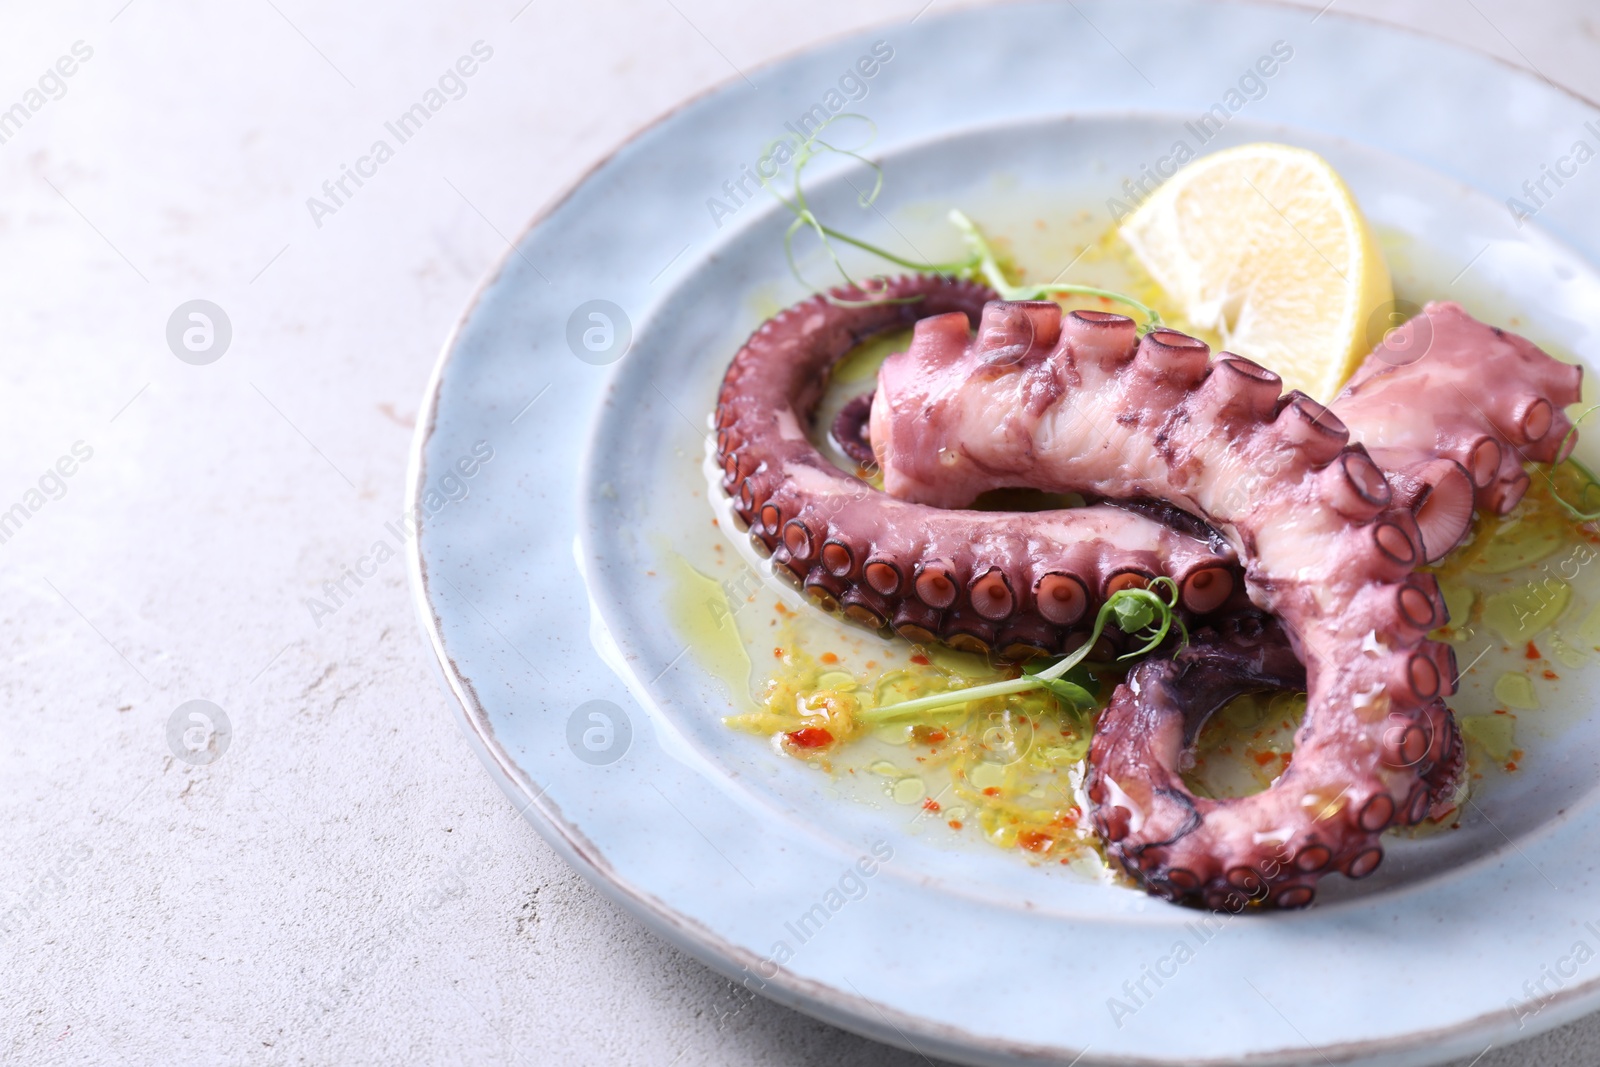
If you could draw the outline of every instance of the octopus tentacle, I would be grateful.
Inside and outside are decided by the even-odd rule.
[[[1337,443],[1341,427],[1368,446],[1370,456],[1388,475],[1401,504],[1411,510],[1419,524],[1426,562],[1436,562],[1466,538],[1475,506],[1502,514],[1514,507],[1529,483],[1521,467],[1522,459],[1555,460],[1571,426],[1559,409],[1578,401],[1579,369],[1554,363],[1522,339],[1472,320],[1455,304],[1431,304],[1424,313],[1426,321],[1406,325],[1370,355],[1340,398],[1325,410],[1304,397],[1295,397],[1295,409],[1304,421],[1293,432],[1307,443],[1314,437]],[[1238,411],[1216,413],[1247,416],[1269,402],[1279,403],[1277,375],[1241,357],[1226,357],[1218,367],[1247,385],[1231,397]],[[835,423],[835,436],[847,453],[865,465],[873,463],[867,420],[872,394],[848,404]],[[1447,367],[1418,353],[1417,332],[1427,337],[1427,351],[1468,348],[1490,354],[1480,371],[1463,375],[1459,362]],[[1500,402],[1497,386],[1505,373],[1527,381],[1529,364],[1540,371],[1529,383],[1534,391]],[[1156,360],[1172,361],[1171,331],[1157,331]],[[1419,396],[1437,396],[1445,406],[1420,418],[1415,411]],[[1089,313],[1097,326],[1126,329],[1125,320],[1103,313]],[[1152,516],[1172,524],[1172,514]]]
[[[735,357],[723,381],[715,416],[715,459],[736,518],[777,573],[824,607],[872,628],[891,628],[916,642],[942,641],[960,648],[1014,658],[1060,651],[1093,621],[1095,605],[1120,588],[1168,575],[1179,585],[1184,606],[1199,614],[1221,609],[1241,584],[1233,548],[1217,540],[1169,528],[1122,508],[1107,505],[1020,514],[941,509],[894,499],[832,465],[813,445],[805,432],[834,362],[867,336],[915,323],[919,335],[942,336],[964,350],[972,324],[978,326],[977,350],[996,369],[1045,338],[1054,343],[1061,317],[1054,304],[992,302],[995,294],[975,284],[919,275],[891,281],[869,293],[853,288],[832,294],[849,305],[818,297],[791,308],[762,325]],[[841,447],[862,439],[865,410],[857,409],[857,423],[834,424]]]
[[[1582,368],[1556,361],[1526,339],[1475,320],[1454,302],[1437,302],[1391,333],[1364,361],[1332,407],[1385,468],[1444,496],[1438,502],[1422,494],[1420,507],[1435,512],[1423,524],[1430,562],[1456,545],[1443,542],[1456,524],[1463,536],[1471,519],[1460,521],[1463,475],[1471,486],[1475,506],[1502,515],[1517,505],[1529,484],[1523,463],[1563,461],[1573,442],[1564,409],[1580,400]],[[1459,467],[1442,466],[1447,459]]]
[[[1419,779],[1401,803],[1384,791],[1369,796],[1350,819],[1324,818],[1296,844],[1227,868],[1220,879],[1207,879],[1190,866],[1176,866],[1162,858],[1228,802],[1192,795],[1178,776],[1179,754],[1191,748],[1207,718],[1233,698],[1250,692],[1302,690],[1306,683],[1305,669],[1276,621],[1246,614],[1197,630],[1190,644],[1169,657],[1147,660],[1138,666],[1101,716],[1086,789],[1095,808],[1095,823],[1111,851],[1150,891],[1174,900],[1238,909],[1248,902],[1269,898],[1279,906],[1301,907],[1313,902],[1317,877],[1333,869],[1361,878],[1375,870],[1382,853],[1381,834],[1392,825],[1413,825],[1452,810],[1464,762],[1461,735],[1443,700],[1433,700],[1414,717],[1397,716],[1384,732],[1384,763],[1417,771]],[[1148,770],[1156,775],[1149,791],[1170,811],[1167,825],[1138,834],[1132,809],[1115,801],[1119,777]],[[1127,736],[1131,743],[1100,739]]]
[[[831,431],[834,440],[843,452],[862,466],[869,467],[876,462],[871,449],[868,421],[872,397],[871,392],[854,398],[843,406],[836,417]]]
[[[1160,329],[1139,340],[1130,319],[1074,311],[1064,316],[1056,343],[1010,354],[1001,366],[951,330],[918,327],[911,349],[885,360],[871,409],[870,436],[889,493],[906,500],[953,508],[1001,485],[1115,498],[1158,498],[1200,517],[1225,536],[1245,563],[1245,590],[1256,607],[1277,617],[1305,669],[1308,705],[1292,764],[1271,788],[1252,796],[1215,801],[1192,797],[1177,771],[1186,745],[1180,716],[1139,696],[1163,667],[1141,667],[1102,716],[1091,752],[1089,782],[1095,824],[1125,868],[1169,896],[1214,907],[1253,883],[1269,904],[1296,908],[1312,901],[1314,879],[1334,869],[1356,879],[1371,874],[1383,856],[1375,835],[1419,809],[1418,793],[1450,720],[1441,702],[1458,683],[1453,652],[1425,636],[1446,614],[1436,586],[1413,573],[1432,549],[1414,488],[1381,468],[1367,448],[1410,449],[1419,461],[1403,473],[1435,494],[1450,493],[1455,467],[1427,468],[1421,460],[1446,459],[1466,469],[1485,436],[1531,458],[1557,459],[1566,423],[1558,408],[1576,397],[1577,373],[1510,335],[1466,324],[1445,305],[1433,305],[1441,320],[1428,362],[1455,389],[1419,396],[1415,383],[1404,387],[1407,410],[1431,416],[1432,436],[1386,439],[1372,416],[1378,384],[1348,394],[1354,405],[1331,409],[1295,392],[1279,397],[1277,377],[1233,356],[1212,357],[1201,343]],[[1481,374],[1485,337],[1506,373],[1493,384],[1521,400],[1491,403],[1479,417],[1455,416],[1468,373]]]

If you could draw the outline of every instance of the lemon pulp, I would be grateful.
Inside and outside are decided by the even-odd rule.
[[[1256,361],[1281,375],[1288,389],[1298,389],[1325,403],[1330,402],[1361,360],[1393,325],[1386,314],[1395,306],[1390,277],[1376,241],[1351,192],[1329,163],[1314,152],[1282,144],[1260,143],[1228,149],[1195,161],[1168,180],[1120,226],[1120,234],[1142,265],[1193,325],[1218,333],[1228,350]]]

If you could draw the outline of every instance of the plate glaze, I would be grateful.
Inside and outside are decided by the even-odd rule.
[[[1438,1063],[1557,1024],[1600,1005],[1600,959],[1579,967],[1535,1014],[1522,985],[1561,965],[1600,914],[1594,898],[1600,725],[1588,717],[1592,671],[1570,672],[1559,702],[1521,739],[1534,772],[1492,783],[1457,832],[1393,846],[1378,876],[1357,885],[1329,878],[1320,905],[1306,912],[1213,919],[1069,871],[1033,866],[988,846],[954,847],[921,831],[903,810],[846,799],[828,778],[722,726],[728,689],[686,650],[662,564],[691,540],[715,536],[700,467],[708,411],[727,360],[767,312],[805,296],[780,253],[785,216],[768,200],[735,203],[722,188],[880,41],[894,50],[850,108],[872,118],[887,182],[882,218],[851,208],[865,171],[840,164],[816,168],[814,203],[880,243],[908,242],[934,259],[956,248],[936,206],[960,206],[999,234],[1017,234],[1047,204],[1101,215],[1181,140],[1201,151],[1264,138],[1306,145],[1333,160],[1380,231],[1428,251],[1432,295],[1497,294],[1531,336],[1589,363],[1598,352],[1600,226],[1576,190],[1557,196],[1520,228],[1503,202],[1583,136],[1600,111],[1496,61],[1393,29],[1295,9],[1221,3],[1019,4],[922,18],[814,49],[699,99],[625,145],[531,227],[484,287],[446,347],[424,403],[407,491],[423,516],[410,560],[422,620],[473,741],[502,788],[570,863],[663,936],[749,988],[845,1027],[928,1054],[974,1063],[1187,1064]],[[1293,51],[1202,147],[1193,123],[1280,42]],[[580,343],[596,309],[632,337],[611,363]]]

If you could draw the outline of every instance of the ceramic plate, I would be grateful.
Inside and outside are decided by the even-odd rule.
[[[1600,1005],[1600,909],[1594,857],[1600,856],[1600,720],[1589,714],[1594,668],[1577,665],[1517,725],[1524,772],[1486,777],[1456,831],[1392,845],[1378,877],[1357,885],[1327,880],[1322,903],[1306,912],[1217,918],[1174,907],[1071,866],[1032,864],[850,779],[821,773],[721,724],[751,667],[695,644],[696,624],[730,625],[758,648],[780,594],[738,556],[701,469],[715,389],[731,355],[765,316],[807,294],[783,262],[784,212],[744,177],[787,126],[820,108],[870,116],[887,185],[877,212],[853,204],[868,172],[837,159],[816,168],[815,203],[874,241],[936,257],[957,249],[942,213],[958,205],[1005,239],[1037,273],[1052,271],[1176,156],[1265,138],[1313,147],[1340,168],[1384,239],[1401,293],[1457,298],[1580,361],[1600,354],[1600,223],[1583,191],[1546,182],[1536,204],[1523,183],[1576,167],[1575,142],[1600,147],[1600,111],[1516,69],[1406,32],[1302,9],[1165,0],[1136,4],[1083,0],[937,13],[824,46],[740,79],[676,112],[619,149],[525,233],[481,291],[442,354],[418,431],[408,493],[422,520],[410,563],[425,629],[480,755],[508,795],[571,864],[663,936],[754,991],[889,1043],[969,1063],[1198,1064],[1440,1063],[1555,1025]],[[1493,673],[1476,666],[1457,704],[1485,706]]]

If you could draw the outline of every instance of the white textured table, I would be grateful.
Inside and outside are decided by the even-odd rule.
[[[721,0],[395,2],[339,11],[303,0],[107,0],[8,6],[0,16],[0,471],[0,571],[5,659],[0,671],[0,1062],[908,1064],[923,1062],[758,1000],[657,941],[573,874],[516,815],[461,739],[416,627],[394,533],[411,422],[438,347],[481,277],[535,210],[637,128],[702,90],[820,38],[916,15],[924,0],[838,0],[767,7]],[[1336,10],[1378,12],[1494,52],[1600,99],[1600,11],[1593,0],[1452,0],[1348,1]],[[1600,1016],[1515,1048],[1489,1050],[1479,1067],[1600,1063]],[[232,724],[228,747],[209,766],[175,757],[168,726],[189,700],[213,701]],[[473,75],[446,82],[444,105],[388,159],[363,161],[370,144],[464,56]],[[222,308],[232,336],[196,334],[167,330],[175,309],[198,298]],[[1584,172],[1569,195],[1600,195],[1600,176]]]

